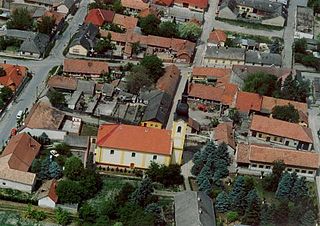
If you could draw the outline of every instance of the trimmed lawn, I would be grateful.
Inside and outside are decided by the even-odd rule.
[[[98,126],[94,125],[92,125],[84,123],[82,126],[82,128],[80,134],[82,136],[96,136],[98,132]]]

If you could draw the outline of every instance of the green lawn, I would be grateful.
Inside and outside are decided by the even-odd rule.
[[[92,125],[84,123],[82,126],[81,132],[80,135],[83,136],[96,136],[98,132],[98,126],[94,125]]]
[[[19,48],[20,47],[12,46],[8,46],[6,49],[6,51],[15,52],[17,52]]]

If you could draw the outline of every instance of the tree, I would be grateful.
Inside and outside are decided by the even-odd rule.
[[[288,105],[282,106],[275,106],[272,110],[272,117],[276,119],[283,120],[288,122],[297,123],[299,122],[299,114],[298,110],[294,108],[294,106],[289,103]]]
[[[228,117],[232,120],[234,124],[240,124],[241,122],[241,117],[239,111],[237,109],[233,108],[234,109],[230,109],[229,112]]]
[[[53,29],[55,26],[55,18],[50,16],[42,16],[40,21],[37,26],[38,32],[49,35],[51,34]]]
[[[208,194],[211,192],[212,188],[212,186],[208,177],[205,177],[207,178],[203,178],[205,179],[200,182],[202,183],[197,185],[199,185],[199,191],[203,191]]]
[[[272,174],[264,177],[262,183],[263,187],[265,190],[274,192],[277,190],[278,184],[282,175],[282,173],[286,167],[283,161],[281,160],[279,161],[277,161],[273,162]]]
[[[166,187],[183,184],[183,177],[181,174],[181,170],[180,166],[175,164],[167,166],[163,164],[161,165],[155,162],[151,162],[151,163],[147,171],[146,170],[146,175],[154,182],[158,182],[162,184]]]
[[[73,156],[67,159],[65,164],[65,168],[63,172],[66,177],[71,180],[79,180],[82,178],[84,171],[83,163],[82,162],[78,157]]]
[[[16,8],[11,15],[11,19],[7,22],[7,28],[10,29],[29,30],[32,28],[33,22],[32,18],[27,8]]]
[[[279,182],[278,187],[276,192],[276,196],[278,199],[285,200],[289,200],[290,194],[291,194],[291,190],[295,182],[295,176],[292,176],[294,175],[287,172],[283,174],[280,181]]]
[[[217,181],[226,177],[229,175],[228,164],[229,166],[228,162],[222,159],[218,159],[214,164],[215,169],[214,176],[214,180]]]
[[[95,196],[101,188],[102,186],[102,181],[101,176],[95,169],[91,169],[85,168],[79,175],[83,176],[82,177],[79,183],[82,190],[82,198],[85,199],[89,199]],[[82,170],[78,171],[81,172],[81,171]],[[78,176],[75,177],[78,178]]]
[[[215,203],[215,207],[217,211],[218,212],[223,213],[228,211],[229,209],[230,211],[231,204],[227,193],[223,191],[224,192],[220,192],[217,197]]]
[[[133,192],[135,189],[133,185],[127,182],[128,183],[125,183],[118,194],[115,198],[116,203],[118,203],[118,205],[123,206],[124,206],[126,202],[128,202],[130,196]]]
[[[168,21],[164,22],[161,22],[159,26],[159,30],[160,36],[171,38],[175,38],[178,37],[178,27],[176,23]]]
[[[153,14],[149,14],[148,16],[142,18],[141,17],[139,22],[141,30],[144,35],[159,35],[159,29],[160,19]]]
[[[226,215],[228,223],[235,222],[237,219],[238,221],[239,215],[237,212],[233,211],[229,211],[229,213],[228,211]]]
[[[38,176],[40,180],[42,180],[51,179],[49,171],[49,167],[51,162],[50,156],[47,156],[46,158],[41,161],[41,168]]]
[[[242,214],[245,210],[246,204],[246,197],[247,195],[245,189],[244,177],[242,176],[238,176],[236,179],[232,189],[229,195],[229,198],[233,209],[238,211]]]
[[[196,178],[198,186],[200,191],[206,191],[210,189],[211,189],[210,179],[212,176],[212,171],[211,171],[209,166],[206,164],[202,169],[199,174]]]
[[[194,164],[191,169],[191,173],[195,176],[197,176],[200,172],[204,165],[204,163],[201,157],[201,151],[198,151],[193,155],[193,159],[192,160]]]
[[[64,210],[60,207],[59,206],[56,210],[55,208],[55,218],[58,224],[62,225],[63,226],[67,225],[71,222],[71,218],[69,212],[68,212]]]
[[[111,220],[115,220],[117,217],[117,206],[113,199],[109,200],[111,199],[103,201],[102,205],[99,206],[99,215],[102,216],[106,217],[105,220],[106,221],[110,219]]]
[[[303,53],[303,55],[306,51],[307,47],[307,42],[305,38],[301,38],[303,39],[297,39],[294,43],[294,51],[297,53]]]
[[[140,65],[135,65],[137,66],[133,66],[132,70],[127,78],[127,88],[129,92],[134,94],[138,94],[141,88],[146,87],[150,87],[153,81],[149,78],[149,72],[144,66]]]
[[[86,202],[79,210],[79,217],[82,221],[93,224],[94,222],[95,224],[96,219],[98,216],[96,209],[93,208],[90,204]]]
[[[7,102],[13,95],[13,91],[8,87],[4,86],[5,87],[0,88],[0,99],[4,101],[2,102]]]
[[[260,95],[271,96],[272,96],[276,86],[277,78],[276,76],[262,72],[256,72],[258,73],[253,73],[248,75],[244,82],[244,86],[243,90],[248,92],[257,93]]]
[[[273,220],[273,208],[272,208],[267,204],[263,204],[261,208],[261,222],[260,220],[261,225],[271,225]]]
[[[154,219],[154,225],[161,225],[165,223],[162,217],[162,211],[161,206],[157,203],[153,203],[149,204],[145,209],[145,212],[153,215]]]
[[[49,167],[49,172],[50,178],[58,179],[61,178],[62,174],[62,170],[58,163],[54,161],[51,161]]]
[[[275,209],[272,211],[273,215],[272,217],[273,219],[273,223],[277,224],[278,225],[288,225],[288,214],[289,216],[288,207],[288,202],[286,201],[279,201],[281,202],[271,208]]]
[[[54,148],[60,156],[61,155],[70,156],[72,155],[70,151],[70,145],[69,147],[66,143],[62,142],[63,143],[59,143],[54,146]]]
[[[193,42],[197,41],[197,40],[200,36],[202,31],[201,27],[195,23],[191,22],[186,22],[188,23],[183,23],[178,26],[179,36],[182,38],[187,39]]]
[[[68,180],[63,180],[58,183],[56,190],[57,196],[58,194],[59,200],[63,203],[79,203],[82,199],[81,187],[80,187],[78,182],[67,179]]]
[[[120,208],[119,213],[120,217],[119,221],[123,223],[123,225],[128,226],[138,226],[136,225],[143,226],[147,226],[154,225],[154,218],[152,214],[147,213],[138,205],[134,203],[130,203],[129,201],[124,207]]]
[[[242,223],[249,225],[259,225],[260,221],[261,201],[257,194],[255,190],[252,190],[248,193],[247,198],[247,205],[248,205],[244,215],[242,219]]]
[[[151,75],[150,78],[151,79],[155,82],[165,73],[163,62],[160,58],[155,55],[146,55],[140,62],[141,65],[145,67],[149,71]]]
[[[301,177],[296,179],[290,193],[290,200],[294,202],[295,203],[297,203],[308,198],[309,191],[307,186],[306,183],[306,179],[305,177]]]
[[[31,172],[33,173],[37,173],[36,174],[40,172],[41,170],[41,160],[39,159],[34,159],[32,162],[31,168]]]
[[[142,207],[144,207],[147,205],[147,201],[150,196],[152,195],[153,189],[152,180],[151,182],[150,178],[144,178],[138,187],[131,195],[131,199],[133,203],[137,204]]]
[[[97,53],[103,54],[109,50],[111,50],[115,49],[115,45],[111,42],[111,33],[108,33],[107,37],[105,38],[100,38],[98,42],[96,43],[95,48],[94,48]]]
[[[66,105],[66,101],[65,96],[64,94],[59,92],[52,89],[51,91],[50,89],[47,95],[51,104],[53,105],[51,106],[58,107],[62,107]]]
[[[115,2],[114,0],[113,7],[113,11],[115,11],[117,13],[122,14],[123,12],[123,7],[120,0],[116,0]]]
[[[315,225],[316,219],[316,217],[313,211],[311,210],[309,210],[306,212],[305,213],[300,220],[300,225],[303,226],[310,226]]]
[[[310,85],[308,80],[304,80],[296,78],[293,79],[291,75],[288,75],[284,81],[283,86],[281,92],[281,97],[284,99],[292,100],[302,102],[306,102],[306,98],[308,97],[310,90]]]
[[[131,48],[132,46],[132,52],[137,55],[141,52],[141,48],[139,40],[138,42],[136,42],[132,43],[132,44]]]

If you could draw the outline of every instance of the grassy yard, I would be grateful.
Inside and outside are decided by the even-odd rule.
[[[83,136],[96,136],[98,131],[98,126],[94,125],[92,125],[84,123],[82,127],[80,135]]]
[[[13,52],[17,52],[19,49],[19,47],[15,46],[8,46],[6,49],[6,51]]]

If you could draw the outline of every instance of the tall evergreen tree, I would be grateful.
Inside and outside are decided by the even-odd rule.
[[[271,208],[274,208],[273,212],[272,210],[273,216],[272,214],[273,219],[273,223],[277,225],[288,225],[288,217],[289,213],[288,208],[288,201],[282,201],[282,200],[275,206]]]
[[[313,211],[311,210],[309,210],[306,212],[305,213],[300,220],[300,225],[303,226],[313,226],[315,225],[316,217]]]
[[[306,179],[305,177],[301,177],[301,178],[296,179],[296,181],[295,181],[292,189],[291,190],[290,196],[290,200],[296,203],[303,200],[304,199],[308,197],[308,192],[309,194],[308,188],[306,184]]]
[[[229,195],[230,201],[232,205],[232,208],[240,213],[242,213],[245,211],[246,205],[246,196],[244,178],[243,176],[238,176],[236,179],[232,189]]]
[[[199,186],[199,191],[203,191],[208,194],[211,192],[212,188],[212,186],[209,179],[207,178],[205,178]]]
[[[271,225],[273,221],[273,208],[267,204],[263,204],[261,208],[261,219],[260,224],[263,225]]]
[[[257,194],[255,190],[252,190],[248,193],[247,198],[247,205],[248,205],[243,218],[242,221],[242,223],[250,225],[259,225],[260,221],[261,211],[261,201]]]
[[[223,191],[219,193],[216,199],[215,206],[215,207],[217,211],[218,212],[223,213],[228,211],[229,209],[230,211],[231,205],[228,194],[225,192]]]
[[[49,179],[51,178],[50,176],[49,169],[50,163],[51,161],[50,156],[47,156],[41,163],[41,169],[39,175],[38,175],[41,180]]]
[[[131,194],[131,198],[132,202],[141,206],[141,207],[145,207],[147,203],[148,199],[151,195],[153,191],[153,187],[152,182],[149,178],[144,178],[136,190]]]
[[[62,175],[62,170],[58,163],[54,161],[51,161],[49,167],[49,172],[50,178],[59,179]]]
[[[284,173],[278,185],[278,187],[276,193],[276,197],[279,199],[285,200],[289,200],[290,196],[291,190],[294,184],[294,179],[292,175],[290,173],[286,172],[287,173]]]

